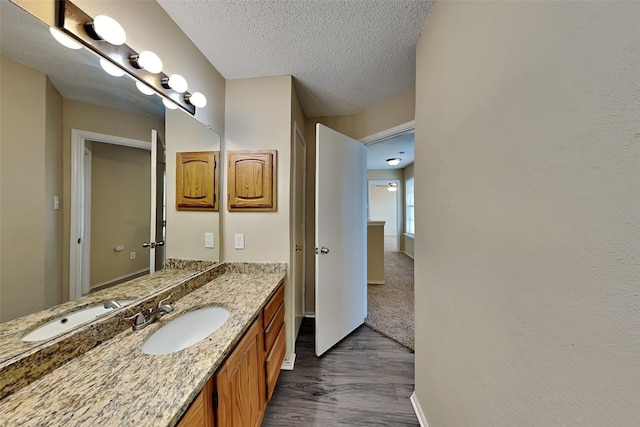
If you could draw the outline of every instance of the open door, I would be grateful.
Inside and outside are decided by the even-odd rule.
[[[315,236],[316,266],[316,326],[315,347],[316,355],[320,356],[336,344],[363,323],[366,316],[367,293],[366,280],[367,269],[366,236],[366,148],[362,143],[339,133],[321,124],[316,124],[316,232]]]
[[[162,194],[164,194],[163,183],[165,179],[159,179],[160,173],[164,174],[164,170],[160,170],[159,165],[163,165],[159,160],[159,156],[163,149],[156,130],[152,130],[151,137],[151,192],[150,215],[150,234],[148,242],[144,242],[142,246],[149,249],[149,273],[153,273],[158,269],[162,269],[164,265],[157,265],[158,255],[164,254],[163,225],[161,228],[158,224],[163,224],[164,220],[160,215],[162,215],[163,210],[158,211],[158,199],[163,200]]]

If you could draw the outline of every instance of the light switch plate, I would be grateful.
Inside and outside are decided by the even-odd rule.
[[[205,247],[208,248],[214,248],[214,233],[210,233],[208,232],[206,233],[205,234]]]
[[[235,234],[235,249],[244,249],[245,247],[245,235],[243,234]]]

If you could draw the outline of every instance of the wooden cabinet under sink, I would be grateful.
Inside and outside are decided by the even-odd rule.
[[[284,287],[282,283],[225,361],[205,385],[178,423],[178,427],[257,427],[261,424],[267,404],[271,397],[277,381],[286,350],[284,319]]]

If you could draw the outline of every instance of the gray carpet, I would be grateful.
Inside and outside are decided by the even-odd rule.
[[[385,250],[385,285],[368,285],[368,315],[364,322],[367,326],[396,341],[409,349],[414,350],[414,261],[404,253],[391,250]]]

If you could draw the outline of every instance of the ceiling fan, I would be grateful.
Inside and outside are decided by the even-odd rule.
[[[397,183],[394,183],[390,182],[387,184],[377,184],[376,187],[383,188],[387,188],[387,190],[393,192],[397,191]]]

